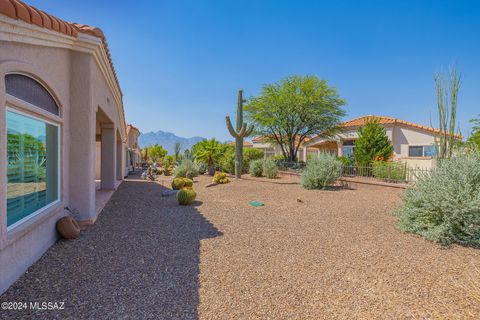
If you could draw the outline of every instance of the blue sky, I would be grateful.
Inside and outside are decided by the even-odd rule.
[[[462,135],[468,135],[471,127],[468,120],[480,113],[480,1],[471,0],[431,1],[284,1],[277,0],[209,1],[107,1],[93,0],[73,1],[27,0],[28,3],[68,21],[73,21],[100,27],[106,35],[123,91],[127,121],[139,127],[142,132],[162,130],[188,137],[196,135],[224,140],[230,139],[224,120],[226,114],[234,115],[237,89],[243,88],[247,97],[258,94],[263,84],[274,82],[291,74],[311,74],[327,80],[348,103],[346,119],[368,114],[386,115],[426,125],[436,124],[436,103],[433,74],[454,64],[462,70],[463,80],[459,101],[459,122]]]

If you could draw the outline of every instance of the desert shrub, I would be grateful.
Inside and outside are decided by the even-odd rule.
[[[250,162],[249,172],[252,177],[261,177],[263,172],[263,160],[254,160]]]
[[[208,168],[208,164],[204,162],[197,162],[196,165],[197,163],[198,170],[200,175],[204,175],[207,172]]]
[[[480,245],[480,152],[471,152],[465,155],[459,153],[448,159],[439,160],[438,167],[432,173],[418,175],[416,185],[406,190],[403,205],[396,213],[401,230],[416,233],[427,239],[444,244],[456,243]]]
[[[184,182],[183,178],[174,178],[171,185],[173,190],[179,190],[183,188],[185,184],[185,180]]]
[[[224,151],[224,152],[219,161],[219,166],[221,169],[221,171],[233,174],[235,169],[235,150],[233,146],[227,146]]]
[[[263,162],[263,175],[268,178],[272,179],[277,177],[278,171],[278,167],[275,161],[270,159],[268,159]]]
[[[390,180],[397,181],[404,181],[406,178],[406,167],[405,163],[399,162],[377,161],[373,161],[372,166],[373,176],[380,179]]]
[[[226,173],[222,172],[217,172],[214,174],[213,181],[216,183],[221,184],[225,184],[229,182],[229,180]]]
[[[191,179],[199,175],[199,171],[198,167],[192,160],[188,159],[184,159],[181,163],[176,169],[175,172],[175,176],[178,177],[182,177]]]
[[[308,189],[323,189],[333,183],[341,177],[342,169],[342,164],[334,155],[327,153],[321,153],[316,157],[309,162],[308,161],[306,167],[301,175],[301,184],[303,188]]]
[[[249,172],[250,164],[252,161],[262,159],[264,158],[264,154],[263,150],[255,148],[244,148],[243,151],[243,159],[242,172],[246,173]]]

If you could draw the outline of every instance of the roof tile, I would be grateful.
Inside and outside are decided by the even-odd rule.
[[[17,18],[16,11],[14,4],[9,0],[0,0],[0,12],[12,18]]]
[[[21,2],[17,0],[13,0],[13,4],[15,5],[16,11],[16,16],[17,18],[27,22],[30,23],[31,21],[30,14],[27,9],[26,5]]]

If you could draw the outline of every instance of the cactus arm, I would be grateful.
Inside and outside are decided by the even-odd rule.
[[[238,134],[237,133],[234,129],[229,116],[226,116],[226,122],[228,130],[232,136],[232,137],[237,138],[238,138]]]
[[[248,137],[249,136],[253,133],[254,127],[253,123],[252,125],[251,123],[249,127],[246,131],[244,137]]]
[[[247,128],[245,123],[243,124],[242,125],[240,131],[238,134],[239,139],[240,138],[242,138],[246,135],[245,134]]]

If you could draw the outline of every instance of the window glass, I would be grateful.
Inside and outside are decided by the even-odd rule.
[[[354,147],[352,146],[342,146],[342,152],[343,156],[348,157],[353,157],[353,153]]]
[[[423,155],[423,146],[409,146],[409,157],[422,157]]]
[[[424,149],[424,156],[427,157],[432,157],[436,155],[436,149],[434,145],[430,145],[428,146],[424,146],[423,151]]]
[[[51,203],[59,199],[58,171],[59,165],[58,160],[59,150],[59,134],[57,126],[11,111],[7,111],[7,226],[13,225]]]

